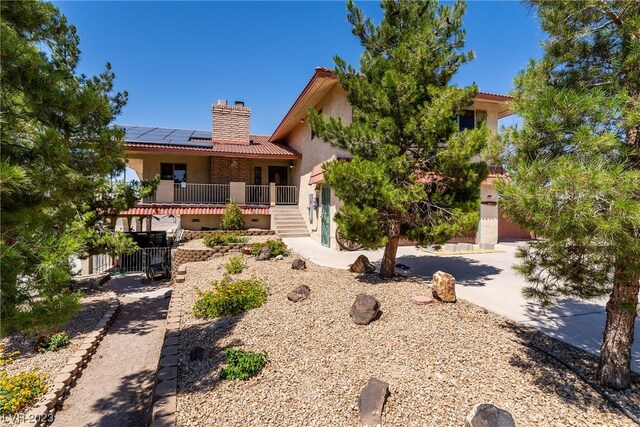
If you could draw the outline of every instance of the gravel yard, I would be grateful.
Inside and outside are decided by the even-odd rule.
[[[210,249],[204,244],[202,239],[195,239],[182,243],[179,248],[186,249]],[[258,243],[263,242],[269,240],[279,240],[278,236],[270,235],[257,235],[255,236],[244,236],[249,238],[247,245],[254,243]]]
[[[90,333],[109,307],[109,295],[105,290],[93,288],[81,288],[84,296],[81,300],[81,309],[71,319],[67,325],[55,330],[55,332],[67,332],[70,339],[70,344],[54,352],[39,353],[33,348],[34,336],[20,333],[16,333],[0,339],[0,345],[4,347],[6,352],[20,351],[19,355],[15,357],[14,361],[1,368],[11,375],[37,368],[39,372],[49,376],[49,386],[60,369],[65,366],[71,355],[77,351],[86,335]]]
[[[178,385],[178,426],[354,426],[358,424],[358,394],[371,376],[389,382],[390,393],[383,414],[383,424],[389,426],[462,426],[466,415],[477,402],[492,403],[511,412],[518,426],[620,426],[634,424],[563,366],[521,342],[541,347],[561,357],[591,378],[598,363],[593,357],[529,329],[518,327],[504,318],[461,300],[454,304],[434,303],[423,307],[409,303],[411,296],[430,294],[429,285],[412,279],[383,281],[374,276],[359,277],[347,271],[321,267],[307,261],[308,270],[291,270],[292,255],[281,261],[256,261],[249,256],[246,272],[233,277],[257,277],[269,285],[269,298],[262,307],[231,318],[204,320],[194,318],[189,312],[197,296],[194,286],[206,290],[210,281],[220,279],[224,270],[219,268],[229,257],[187,264],[186,282],[176,285],[176,294],[183,294],[185,311],[181,321]],[[247,381],[219,381],[219,374],[224,362],[223,348],[239,345],[249,351],[268,351],[269,363],[259,375]],[[382,317],[367,326],[355,325],[349,315],[349,308],[358,293],[372,294],[381,302]],[[636,377],[633,389],[613,395],[635,413],[640,413],[640,380]],[[285,294],[301,283],[311,287],[310,299],[297,303],[288,302]],[[203,361],[189,362],[189,353],[196,345],[214,349],[213,357]]]

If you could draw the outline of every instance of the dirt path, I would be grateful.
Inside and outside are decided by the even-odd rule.
[[[161,348],[164,332],[164,324],[169,300],[164,297],[167,287],[166,282],[147,286],[141,283],[141,276],[125,276],[111,281],[106,285],[117,293],[122,304],[120,313],[96,351],[88,365],[64,402],[63,408],[55,416],[54,427],[97,426],[138,427],[146,424],[151,396],[154,376]]]

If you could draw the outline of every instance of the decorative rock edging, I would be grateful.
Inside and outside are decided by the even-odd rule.
[[[95,326],[92,331],[85,339],[77,351],[68,359],[67,363],[54,378],[53,385],[45,395],[44,400],[37,405],[28,412],[25,417],[25,421],[20,424],[22,426],[37,426],[46,425],[56,411],[57,407],[61,404],[69,390],[75,386],[75,382],[78,376],[87,365],[102,339],[106,333],[108,328],[113,322],[120,307],[120,302],[116,294],[112,291],[108,292],[110,305],[107,311]]]
[[[211,233],[232,233],[247,236],[256,236],[275,235],[275,230],[257,229],[252,229],[250,230],[238,230],[234,231],[218,230],[203,231],[189,230],[184,230],[181,239],[181,241],[185,242],[196,239],[200,239],[205,235]]]
[[[177,400],[176,396],[177,390],[178,350],[180,331],[180,323],[183,306],[182,296],[176,293],[173,289],[167,313],[165,332],[165,336],[156,372],[156,377],[150,414],[151,427],[167,427],[176,425]],[[174,280],[178,283],[184,282],[186,271],[186,266],[177,265]]]

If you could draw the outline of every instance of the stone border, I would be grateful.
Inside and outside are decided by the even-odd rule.
[[[176,293],[175,287],[172,292],[167,314],[164,340],[156,372],[156,377],[150,414],[151,427],[167,427],[176,425],[177,397],[178,354],[180,331],[180,324],[183,307],[183,300],[181,295]],[[178,266],[176,269],[175,282],[179,283],[184,282],[186,273],[186,266]]]
[[[245,236],[256,236],[275,235],[275,230],[257,229],[250,229],[248,230],[238,230],[234,231],[220,230],[184,230],[180,241],[184,242],[196,239],[202,238],[205,234],[214,233],[233,233]]]
[[[106,333],[108,328],[113,322],[120,307],[120,302],[117,296],[113,291],[109,291],[109,308],[98,323],[94,327],[92,332],[86,337],[80,347],[68,360],[66,365],[58,372],[53,381],[54,384],[44,396],[44,400],[39,403],[26,414],[25,421],[19,424],[21,426],[40,426],[45,425],[52,420],[52,416],[55,414],[58,405],[62,403],[69,390],[74,387],[78,376],[87,365],[102,339]]]

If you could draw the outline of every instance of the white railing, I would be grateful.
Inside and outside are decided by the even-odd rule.
[[[276,186],[276,205],[293,205],[298,203],[298,187],[294,186]]]
[[[155,191],[151,194],[143,198],[143,203],[152,203],[156,201],[156,191],[154,190]]]
[[[270,189],[269,185],[245,185],[245,203],[250,204],[270,204]]]
[[[174,187],[174,201],[178,203],[192,203],[215,204],[226,204],[230,198],[230,186],[222,184],[203,184],[177,183]]]

